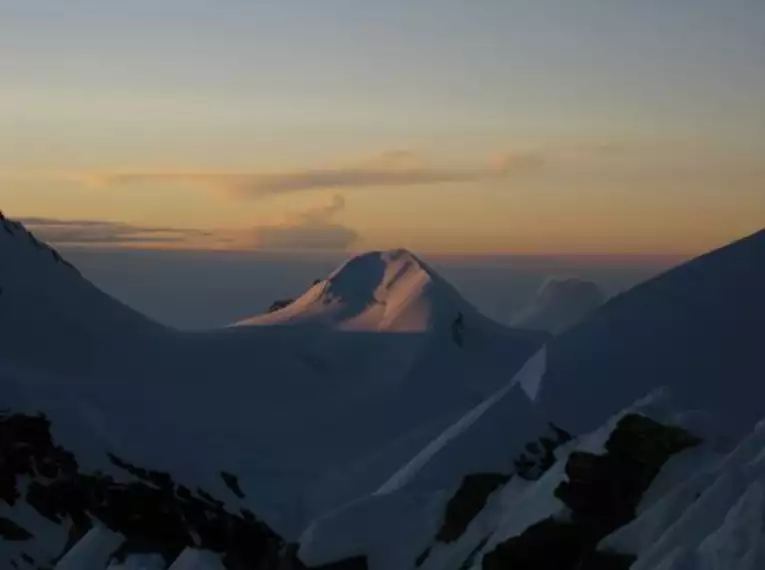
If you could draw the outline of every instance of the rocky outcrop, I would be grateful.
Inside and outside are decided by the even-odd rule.
[[[267,313],[272,313],[282,309],[290,305],[294,302],[294,299],[285,299],[281,300],[277,300],[272,303],[268,308]]]
[[[527,444],[524,450],[514,462],[515,474],[526,481],[536,481],[555,464],[556,458],[554,453],[557,448],[573,439],[573,435],[553,424],[549,423],[550,432],[537,440]]]
[[[176,482],[171,474],[138,466],[114,454],[109,454],[110,463],[131,477],[119,481],[103,472],[82,472],[74,455],[53,441],[50,421],[42,414],[36,416],[4,413],[0,417],[0,499],[12,507],[23,501],[39,514],[54,523],[68,527],[69,537],[65,551],[45,562],[55,563],[96,521],[124,537],[124,541],[111,556],[118,561],[137,553],[154,553],[163,556],[168,565],[188,546],[218,553],[226,569],[300,570],[303,566],[286,546],[285,541],[247,509],[232,513],[224,508],[224,503],[201,488],[194,491]],[[34,538],[33,533],[9,518],[0,518],[0,536],[7,540],[28,541]],[[224,472],[233,492],[239,490],[236,475]]]
[[[490,495],[496,490],[508,482],[512,476],[492,473],[482,473],[480,474],[472,474],[465,477],[456,493],[447,503],[444,520],[436,536],[437,541],[448,543],[455,541],[460,538],[472,520],[483,510]]]
[[[664,425],[640,414],[629,414],[622,418],[606,443],[604,455],[581,452],[572,452],[566,464],[567,481],[562,482],[555,490],[555,495],[571,510],[568,517],[559,519],[550,517],[527,528],[521,535],[512,537],[500,544],[483,558],[484,570],[554,568],[558,570],[626,570],[636,559],[628,554],[597,551],[597,545],[602,539],[634,518],[636,507],[663,465],[675,454],[698,444],[700,440],[682,428]]]
[[[360,556],[342,560],[324,565],[312,567],[308,570],[368,570],[368,563],[366,557]]]

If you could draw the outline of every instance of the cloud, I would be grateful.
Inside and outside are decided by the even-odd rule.
[[[503,178],[517,172],[523,172],[538,165],[540,161],[539,157],[526,154],[504,155],[486,164],[474,166],[450,166],[430,163],[415,153],[400,150],[386,152],[365,161],[331,167],[299,169],[268,172],[223,172],[167,171],[117,172],[93,175],[86,178],[89,183],[104,186],[116,186],[147,183],[158,184],[184,184],[222,191],[237,198],[254,198],[321,189],[344,189],[378,187],[400,187],[468,182]]]
[[[58,246],[68,247],[116,247],[120,248],[161,247],[213,249],[269,249],[288,250],[293,249],[342,250],[347,248],[358,240],[359,234],[354,230],[334,221],[334,217],[345,209],[345,200],[339,195],[334,197],[330,203],[290,214],[280,223],[260,225],[249,229],[235,230],[224,229],[214,230],[183,229],[153,226],[144,226],[118,222],[95,220],[64,220],[52,218],[28,217],[19,220],[42,240]]]
[[[318,221],[325,221],[330,219],[345,209],[346,202],[342,195],[335,195],[330,203],[324,206],[320,206],[305,210],[297,214],[293,215],[295,219],[305,222]]]
[[[342,196],[336,195],[328,205],[307,210],[293,215],[282,224],[258,226],[253,231],[253,242],[262,249],[306,249],[329,250],[342,250],[346,249],[359,239],[359,235],[356,231],[333,221],[334,216],[345,209],[345,201]]]
[[[212,233],[199,230],[134,225],[126,223],[96,220],[64,220],[52,218],[28,217],[20,220],[28,229],[32,231],[45,241],[61,246],[118,246],[158,244],[181,244],[193,239],[210,238]]]

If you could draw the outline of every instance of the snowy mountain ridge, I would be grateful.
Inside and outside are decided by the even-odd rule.
[[[435,480],[409,476],[410,484],[385,486],[388,493],[357,502],[317,520],[302,538],[300,557],[310,565],[340,560],[364,560],[353,568],[457,570],[554,568],[558,570],[669,570],[756,569],[765,565],[765,510],[761,497],[764,409],[760,395],[765,364],[759,356],[765,307],[758,291],[765,289],[765,232],[760,232],[669,272],[611,301],[586,321],[548,343],[510,383],[443,433],[447,436],[412,462],[420,472],[432,468],[440,474]],[[546,435],[533,440],[550,419],[574,436],[569,442]],[[600,367],[610,373],[611,387],[603,389]],[[690,350],[689,339],[702,340],[705,351]],[[482,447],[482,465],[475,465],[474,450]],[[688,309],[704,307],[700,315]]]
[[[455,289],[411,252],[400,250],[370,252],[351,258],[326,279],[315,284],[301,297],[278,311],[243,321],[237,325],[262,325],[318,323],[349,331],[421,332],[443,324],[445,318],[450,325],[460,314],[464,317],[477,317],[477,311],[459,295]]]
[[[482,316],[428,266],[407,251],[373,252],[352,259],[287,307],[221,330],[183,334],[157,325],[100,292],[9,221],[11,231],[0,232],[0,341],[0,563],[0,567],[66,570],[302,570],[513,569],[604,570],[754,570],[765,566],[764,440],[760,388],[765,366],[759,355],[765,321],[765,231],[712,252],[619,296],[555,338],[505,327]]]
[[[579,432],[591,431],[613,413],[660,386],[671,386],[676,398],[688,409],[701,409],[714,413],[744,434],[764,415],[759,399],[764,395],[765,362],[761,358],[765,309],[762,293],[765,286],[765,229],[752,235],[696,258],[643,283],[609,301],[589,318],[560,335],[547,346],[547,366],[541,382],[538,402],[552,419]]]
[[[720,435],[712,418],[698,412],[680,412],[668,391],[659,391],[621,411],[596,431],[552,446],[555,459],[533,475],[524,477],[518,469],[467,474],[460,485],[441,489],[399,489],[391,495],[372,497],[317,521],[301,540],[300,558],[311,566],[337,561],[364,560],[353,568],[389,569],[466,570],[513,568],[528,569],[640,570],[755,569],[765,563],[765,529],[762,524],[763,455],[765,451],[762,422],[740,440]]]

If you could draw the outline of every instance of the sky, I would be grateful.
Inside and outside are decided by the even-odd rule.
[[[432,255],[697,254],[765,227],[765,3],[761,0],[649,0],[614,2],[599,0],[385,0],[122,0],[0,0],[0,208],[55,244],[73,247],[304,251],[349,251],[401,247]]]

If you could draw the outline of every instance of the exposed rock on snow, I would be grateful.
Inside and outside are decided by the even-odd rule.
[[[97,524],[120,536],[121,540],[108,552],[110,559],[123,564],[132,553],[158,553],[169,566],[188,546],[219,553],[224,567],[230,570],[261,565],[270,560],[275,569],[285,544],[281,538],[245,508],[236,513],[227,512],[224,503],[202,489],[191,489],[177,482],[167,473],[135,466],[113,454],[109,455],[110,462],[124,473],[113,476],[98,472],[83,472],[73,454],[55,443],[50,432],[51,422],[43,415],[6,414],[0,417],[0,457],[2,461],[2,499],[11,507],[23,503],[61,529],[57,543],[36,542],[34,549],[38,560],[57,561]],[[0,517],[0,531],[7,541],[32,541],[36,536],[13,521]]]
[[[310,561],[328,560],[360,546],[373,570],[416,568],[427,570],[542,567],[655,570],[699,568],[754,569],[765,562],[765,536],[762,532],[765,442],[761,424],[749,435],[755,421],[765,414],[755,380],[764,374],[758,347],[765,329],[765,309],[759,291],[765,289],[765,272],[752,259],[765,259],[765,231],[677,268],[611,301],[584,322],[551,342],[518,376],[515,385],[535,401],[532,414],[509,386],[473,410],[410,462],[418,473],[427,472],[445,452],[450,461],[433,470],[442,474],[426,486],[409,473],[362,509],[358,505],[320,520],[302,542],[301,551]],[[507,451],[517,449],[518,432],[540,430],[538,418],[547,418],[575,433],[593,432],[566,442],[541,462],[547,468],[526,479],[516,476],[501,484],[514,471],[469,471],[465,481],[485,480],[487,485],[454,486],[443,474],[473,462],[473,444],[485,445],[483,456],[501,457],[500,447],[487,446],[487,441],[505,442]],[[452,542],[432,541],[433,534],[412,530],[413,523],[422,529],[437,528],[449,505],[465,504],[460,533]],[[344,543],[343,529],[353,528],[361,511],[366,525],[376,527],[378,537]],[[419,512],[402,510],[397,518],[388,511],[414,493],[426,491]],[[670,390],[627,408],[630,401],[663,385]],[[478,490],[469,502],[461,499],[472,486]],[[528,463],[522,456],[515,464],[516,472]],[[491,422],[493,410],[509,411]]]

